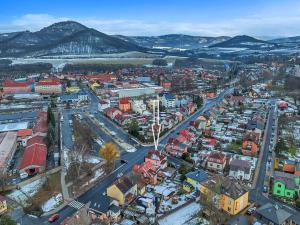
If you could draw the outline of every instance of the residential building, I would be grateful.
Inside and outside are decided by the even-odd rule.
[[[20,129],[22,130],[18,130],[17,135],[17,141],[24,147],[26,147],[27,143],[27,141],[31,138],[33,133],[32,129]]]
[[[242,146],[242,153],[245,155],[251,156],[256,155],[258,151],[258,147],[256,143],[252,141],[243,141]]]
[[[158,181],[157,179],[158,177],[158,172],[160,168],[156,167],[149,161],[148,161],[146,162],[145,162],[140,165],[134,165],[133,170],[133,172],[138,173],[139,173],[142,175],[143,181],[147,184],[156,185]]]
[[[197,120],[198,126],[195,126],[199,129],[204,130],[208,128],[209,127],[211,123],[209,118],[207,117],[209,116],[202,115],[198,117]]]
[[[162,87],[156,86],[149,86],[151,87],[146,87],[128,88],[115,90],[116,93],[118,94],[119,98],[128,97],[137,97],[145,95],[152,95],[156,93],[158,93],[162,91]]]
[[[32,90],[32,84],[28,82],[18,82],[10,80],[5,80],[3,84],[3,91],[5,95],[10,94],[20,93],[27,92],[31,92]]]
[[[294,174],[295,172],[296,166],[296,162],[294,161],[289,160],[285,160],[283,166],[282,170],[283,172],[288,173]]]
[[[87,208],[88,207],[84,206],[77,211],[71,216],[64,219],[60,224],[61,225],[89,225],[93,222],[92,221]]]
[[[123,112],[127,112],[131,111],[131,99],[127,97],[123,97],[125,98],[121,98],[119,101],[119,109]]]
[[[62,86],[59,79],[54,78],[50,78],[48,79],[40,80],[35,86],[35,92],[37,92],[41,94],[47,94],[49,95],[54,94],[58,94],[62,93]]]
[[[106,108],[104,111],[105,115],[111,119],[113,120],[116,119],[120,119],[118,118],[122,117],[122,113],[119,109],[115,108]]]
[[[24,172],[28,173],[29,175],[33,175],[44,171],[46,166],[47,148],[45,140],[46,139],[42,136],[35,136],[28,140],[26,149],[25,149],[19,169]]]
[[[167,108],[175,108],[176,106],[176,99],[174,95],[170,93],[164,93],[162,97],[161,96],[162,105]]]
[[[248,206],[248,199],[249,193],[247,188],[237,180],[233,178],[225,177],[217,175],[205,181],[200,183],[200,198],[204,198],[202,199],[212,201],[214,206],[219,209],[221,209],[231,215],[236,215]]]
[[[0,215],[1,215],[7,212],[8,209],[7,204],[6,198],[4,196],[0,195]]]
[[[289,212],[281,207],[277,205],[274,205],[270,203],[266,203],[266,204],[262,206],[256,210],[256,216],[258,220],[259,224],[264,224],[283,225],[287,225],[292,224],[292,217],[293,215]]]
[[[141,115],[143,115],[143,113],[147,110],[146,106],[143,101],[144,100],[133,100],[132,103],[132,111]]]
[[[273,192],[272,192],[274,196],[276,196],[290,199],[294,199],[296,197],[294,196],[299,196],[300,192],[300,177],[296,176],[293,174],[286,173],[279,171],[275,171],[274,174],[274,179]]]
[[[85,76],[85,79],[91,81],[102,83],[108,83],[116,81],[117,79],[116,75],[111,73],[100,73],[102,74],[89,75]]]
[[[108,196],[118,201],[120,205],[128,204],[133,201],[137,194],[137,184],[133,184],[129,178],[125,176],[123,176],[116,181],[110,186],[107,189],[107,196]]]
[[[145,162],[152,162],[150,163],[156,167],[159,167],[161,169],[165,169],[167,166],[167,156],[160,151],[156,150],[152,150],[154,151],[149,151],[145,158]]]
[[[101,112],[102,112],[106,109],[111,107],[110,104],[110,100],[99,100],[98,106],[98,110]]]
[[[88,101],[89,99],[88,95],[86,93],[79,91],[80,92],[72,93],[64,95],[58,97],[58,102],[63,103],[75,103],[79,102]]]
[[[0,174],[6,173],[6,172],[11,161],[13,156],[15,153],[17,146],[17,133],[15,132],[6,132],[4,133],[0,133]]]
[[[89,205],[89,212],[91,215],[92,219],[94,219],[98,218],[102,221],[118,222],[120,215],[120,210],[118,201],[111,198],[112,197],[105,196],[101,196],[101,198],[97,199],[93,199]]]
[[[186,174],[186,180],[183,185],[183,189],[189,192],[190,190],[190,186],[191,186],[196,190],[200,190],[200,184],[208,179],[209,176],[208,175],[204,170],[199,169],[195,171],[192,171]]]
[[[171,138],[170,138],[166,146],[166,152],[171,155],[177,157],[182,157],[183,154],[188,152],[188,145],[184,144],[185,143],[180,143],[177,139]]]
[[[226,155],[221,152],[215,151],[213,151],[208,155],[207,160],[207,169],[215,171],[222,172],[224,169],[226,165]]]
[[[233,177],[238,180],[243,180],[250,181],[251,177],[251,165],[248,161],[240,159],[234,159],[230,161],[230,167],[229,176]]]

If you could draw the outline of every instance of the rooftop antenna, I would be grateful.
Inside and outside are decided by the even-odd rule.
[[[160,117],[159,102],[159,98],[157,95],[157,99],[153,100],[153,122],[151,127],[152,129],[153,140],[155,148],[155,150],[159,150],[158,149],[159,138],[161,130]]]

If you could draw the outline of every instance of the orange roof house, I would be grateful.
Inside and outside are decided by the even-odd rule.
[[[18,130],[17,135],[17,136],[21,138],[25,138],[32,135],[32,129],[20,129],[22,130]]]
[[[250,155],[248,156],[255,155],[256,155],[258,151],[258,147],[256,143],[251,141],[243,141],[242,148],[242,153],[245,155]]]
[[[284,163],[283,168],[283,172],[292,173],[292,174],[295,173],[296,167],[295,162],[293,161],[286,160]]]
[[[121,98],[119,101],[119,109],[123,112],[127,112],[131,111],[131,107],[130,98],[126,97],[125,98]]]

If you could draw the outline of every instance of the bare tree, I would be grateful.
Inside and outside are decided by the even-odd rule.
[[[81,175],[80,174],[82,167],[83,163],[85,163],[89,154],[88,147],[85,145],[80,144],[76,143],[75,143],[72,150],[69,153],[69,157],[71,161],[72,167],[75,168],[77,177]]]

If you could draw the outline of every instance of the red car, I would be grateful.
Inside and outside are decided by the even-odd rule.
[[[59,214],[53,214],[48,220],[48,222],[52,223],[53,222],[59,219],[60,215],[59,217]]]

